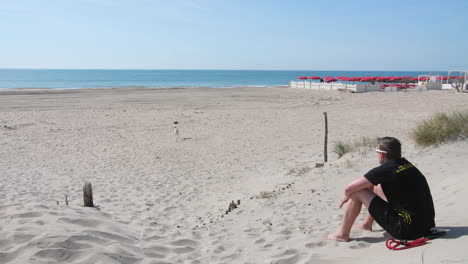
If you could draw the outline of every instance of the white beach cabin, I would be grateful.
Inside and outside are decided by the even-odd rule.
[[[468,77],[468,71],[466,70],[453,70],[448,72],[448,81],[452,80],[452,76],[456,77],[455,82],[448,83],[442,85],[448,88],[449,84],[451,89],[457,89],[453,86],[458,86],[459,88],[459,92],[468,92],[468,81],[467,83]]]
[[[449,71],[447,76],[436,74],[418,75],[418,85],[415,89],[419,91],[432,90],[449,90],[458,88],[459,92],[468,92],[467,80],[468,78],[468,71],[457,71],[453,70]]]

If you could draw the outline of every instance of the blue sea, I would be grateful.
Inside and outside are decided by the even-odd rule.
[[[386,71],[316,71],[312,70],[292,71],[270,70],[67,70],[45,69],[0,69],[0,89],[19,88],[41,88],[64,89],[138,86],[139,87],[204,87],[225,88],[241,86],[252,87],[266,87],[288,85],[290,81],[300,76],[334,76],[360,77],[369,76],[411,76],[416,77],[423,74],[436,73],[446,76],[447,72]]]

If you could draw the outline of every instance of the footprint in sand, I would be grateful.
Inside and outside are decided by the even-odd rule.
[[[186,246],[184,247],[182,247],[174,248],[173,251],[178,254],[183,254],[195,251],[195,248],[194,247]]]
[[[266,242],[267,241],[263,238],[259,238],[261,239],[258,239],[253,243],[258,244],[262,244]]]
[[[99,239],[104,240],[118,241],[120,243],[127,243],[131,244],[135,243],[137,239],[132,237],[129,237],[113,233],[97,231],[93,230],[85,230],[81,232],[87,233],[86,234]]]
[[[326,245],[326,242],[322,241],[320,242],[314,242],[306,244],[305,246],[309,248],[313,248],[322,247]]]
[[[274,256],[275,257],[282,257],[288,255],[293,255],[298,253],[297,250],[293,249],[289,249],[285,251],[281,254]]]
[[[45,221],[41,220],[37,220],[33,222],[35,224],[40,225],[44,225],[47,223]]]
[[[301,259],[301,258],[300,254],[295,254],[284,258],[272,261],[273,264],[289,264],[298,263]]]
[[[52,243],[49,247],[50,248],[60,248],[70,250],[77,250],[88,249],[92,248],[97,245],[101,245],[104,244],[100,240],[96,239],[97,240],[93,241],[95,239],[87,239],[86,243],[80,243],[80,242],[83,237],[79,236],[74,236],[67,238],[65,241]]]
[[[366,248],[370,246],[370,244],[363,242],[359,242],[355,243],[351,243],[353,244],[349,246],[349,248],[354,249]]]
[[[171,245],[178,246],[192,246],[194,247],[198,245],[198,242],[195,241],[190,239],[179,239],[181,240],[177,240],[171,243]]]
[[[170,248],[163,246],[162,246],[154,245],[156,246],[146,247],[145,250],[154,251],[156,251],[162,253],[166,253],[170,252]]]
[[[60,222],[73,224],[85,227],[96,226],[96,221],[92,220],[85,219],[79,218],[75,219],[71,218],[60,218],[56,221]]]
[[[219,254],[224,252],[225,251],[225,247],[221,245],[219,246],[218,246],[214,249],[214,253]]]
[[[37,252],[31,257],[31,261],[37,258],[53,262],[63,263],[68,262],[68,263],[72,262],[77,259],[83,257],[81,256],[81,252],[77,251],[60,248],[52,248],[48,249],[44,249]]]
[[[162,258],[160,259],[166,258],[166,255],[149,251],[145,249],[144,250],[144,255],[152,258]]]
[[[4,245],[12,244],[10,240],[13,240],[14,242],[14,244],[20,244],[28,242],[35,237],[35,235],[23,234],[16,234],[11,237],[12,238],[7,238],[8,240],[4,240],[0,240],[0,247],[1,247],[4,241],[9,242]]]
[[[14,214],[9,216],[10,219],[25,218],[39,217],[43,215],[43,213],[39,212],[28,212],[26,213]]]
[[[128,264],[135,263],[140,263],[142,259],[141,257],[138,257],[125,251],[121,250],[114,253],[104,253],[102,254],[114,260],[115,260],[116,263],[130,263]]]
[[[160,240],[166,237],[163,236],[155,235],[152,236],[146,237],[143,238],[143,240],[147,242],[149,241]]]

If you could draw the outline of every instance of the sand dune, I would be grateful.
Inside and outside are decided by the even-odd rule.
[[[339,92],[311,91],[284,88],[186,89],[95,89],[60,91],[13,91],[0,93],[0,263],[339,263],[468,263],[468,253],[464,250],[468,237],[466,161],[468,157],[468,142],[457,142],[425,149],[415,147],[408,134],[416,122],[436,112],[467,108],[468,96],[455,94],[451,91],[352,94]],[[339,157],[329,151],[329,161],[324,167],[316,168],[314,163],[323,161],[323,114],[328,112],[330,149],[337,140],[350,140],[363,136],[394,136],[402,140],[405,156],[426,175],[434,197],[437,225],[449,231],[447,236],[420,247],[397,252],[388,250],[384,243],[388,235],[377,226],[374,232],[355,230],[349,243],[330,241],[324,238],[339,227],[343,211],[337,208],[345,185],[377,164],[375,153],[366,149]],[[87,181],[92,182],[97,208],[82,208],[82,186]],[[180,136],[177,141],[172,132],[172,121],[179,121]],[[229,203],[238,199],[241,205],[226,215]],[[65,206],[65,194],[70,202]]]

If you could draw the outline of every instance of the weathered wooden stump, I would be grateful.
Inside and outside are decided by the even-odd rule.
[[[87,182],[84,185],[83,189],[84,207],[94,207],[93,198],[92,190],[92,186],[91,183]]]
[[[328,159],[327,151],[328,137],[328,125],[327,112],[324,112],[325,126],[325,130],[324,147],[324,163],[326,163]]]

